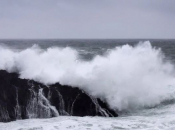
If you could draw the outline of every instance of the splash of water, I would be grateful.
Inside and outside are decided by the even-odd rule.
[[[125,45],[117,47],[112,50],[108,52],[103,56],[98,55],[90,61],[83,61],[78,58],[78,52],[73,49],[68,47],[64,48],[48,48],[47,50],[43,50],[36,46],[20,51],[15,51],[7,47],[0,46],[0,69],[6,70],[10,72],[18,72],[22,78],[32,79],[45,84],[52,84],[58,82],[66,85],[77,86],[90,94],[90,95],[101,98],[103,100],[107,101],[110,107],[119,111],[132,109],[136,109],[146,107],[151,107],[161,103],[166,100],[174,99],[175,92],[174,87],[171,86],[175,84],[174,71],[174,66],[169,62],[164,60],[164,56],[161,51],[161,49],[157,49],[152,47],[150,42],[147,41],[136,46]]]

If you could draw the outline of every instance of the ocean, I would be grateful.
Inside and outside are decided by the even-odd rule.
[[[48,119],[33,119],[19,120],[7,123],[0,123],[0,130],[121,130],[175,130],[175,67],[175,40],[149,39],[130,39],[126,40],[104,39],[72,39],[64,39],[60,40],[56,39],[40,40],[4,40],[0,40],[0,69],[10,72],[19,72],[20,78],[31,79],[44,84],[53,84],[58,82],[64,85],[76,86],[93,96],[99,98],[107,103],[111,109],[116,110],[120,117],[88,117],[60,116]]]

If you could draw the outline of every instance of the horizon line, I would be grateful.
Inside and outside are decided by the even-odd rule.
[[[175,40],[175,38],[0,38],[0,40]]]

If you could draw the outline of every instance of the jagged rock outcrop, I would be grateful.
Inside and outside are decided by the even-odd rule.
[[[107,106],[107,104],[103,102],[99,99],[91,96],[87,94],[78,88],[73,87],[64,85],[61,85],[58,83],[48,86],[36,82],[32,80],[22,79],[18,78],[18,74],[14,73],[9,73],[3,70],[0,70],[0,122],[6,122],[15,120],[19,119],[38,118],[46,118],[55,117],[60,115],[83,116],[108,116],[112,117],[113,116],[117,117],[117,114]]]

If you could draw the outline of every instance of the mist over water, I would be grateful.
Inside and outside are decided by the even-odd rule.
[[[126,44],[115,47],[106,51],[101,55],[97,54],[90,60],[83,60],[80,55],[80,51],[74,48],[70,47],[49,47],[44,49],[37,45],[23,49],[19,50],[13,48],[2,44],[0,46],[0,69],[6,70],[10,72],[15,72],[19,73],[21,78],[32,79],[39,82],[46,84],[53,84],[57,82],[66,85],[70,85],[73,87],[78,87],[82,89],[89,94],[98,97],[107,102],[110,107],[115,110],[120,111],[128,111],[140,109],[149,107],[153,107],[167,101],[175,99],[175,88],[174,90],[175,83],[174,66],[171,62],[167,60],[165,56],[162,52],[160,48],[153,47],[149,41],[141,42],[133,46]],[[86,52],[86,50],[82,50],[82,51]]]

